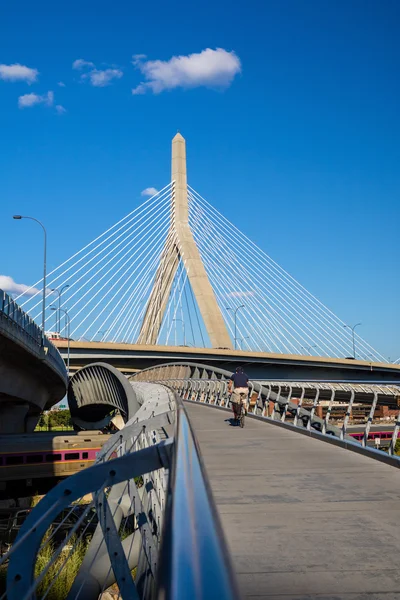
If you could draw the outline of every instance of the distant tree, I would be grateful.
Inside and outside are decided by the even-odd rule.
[[[49,414],[49,422],[50,428],[55,428],[64,427],[66,428],[71,426],[72,424],[70,412],[69,410],[59,410],[55,411],[51,411]]]

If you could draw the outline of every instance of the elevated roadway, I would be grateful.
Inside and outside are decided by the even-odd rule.
[[[186,410],[198,440],[243,597],[270,600],[324,600],[355,599],[393,600],[398,598],[400,575],[398,568],[399,539],[397,526],[400,516],[398,493],[400,485],[400,470],[371,458],[273,424],[247,418],[244,430],[230,425],[228,411],[204,405],[186,403]]]
[[[49,408],[62,399],[66,392],[67,382],[67,374],[65,365],[59,353],[53,344],[46,338],[42,336],[41,330],[19,306],[6,294],[0,290],[0,433],[19,433],[33,431],[42,410]]]
[[[245,367],[246,371],[252,379],[266,379],[312,381],[336,381],[391,382],[400,381],[400,366],[388,363],[378,363],[355,360],[279,354],[233,350],[188,347],[184,346],[157,346],[96,342],[70,341],[70,361],[71,369],[76,370],[95,362],[105,362],[126,373],[130,373],[167,362],[187,361],[206,364],[212,367],[231,370],[239,364]],[[66,361],[68,352],[68,342],[56,340],[55,344]]]

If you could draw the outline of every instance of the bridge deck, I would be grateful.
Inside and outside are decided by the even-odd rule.
[[[399,597],[400,575],[398,564],[400,553],[398,526],[400,522],[400,471],[371,459],[302,435],[248,418],[244,430],[230,425],[227,412],[204,406],[186,403],[186,407],[197,436],[238,578],[243,597],[277,599],[361,600],[370,599],[389,600]]]

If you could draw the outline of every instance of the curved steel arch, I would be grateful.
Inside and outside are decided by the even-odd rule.
[[[175,362],[147,368],[129,377],[130,382],[139,381],[157,382],[167,385],[179,393],[186,400],[195,401],[227,407],[230,401],[227,389],[227,384],[232,372],[200,363]],[[300,401],[295,402],[291,401],[293,387],[288,381],[283,384],[278,383],[276,392],[272,390],[272,382],[254,381],[249,381],[250,395],[256,393],[257,397],[253,410],[253,414],[266,418],[268,403],[273,402],[271,420],[284,422],[288,412],[294,419],[294,425],[306,428],[309,432],[312,428],[317,431],[356,443],[346,432],[348,415],[342,428],[329,424],[327,419],[322,419],[315,414],[319,393],[314,393],[314,403],[311,409],[302,407],[302,402],[305,390],[304,386]],[[354,402],[354,393],[351,401]]]
[[[139,410],[141,403],[137,395],[125,376],[115,368],[105,363],[93,363],[77,371],[70,380],[68,391],[68,401],[73,421],[78,428],[84,429],[101,428],[107,425],[111,419],[112,411],[118,410],[125,423]]]

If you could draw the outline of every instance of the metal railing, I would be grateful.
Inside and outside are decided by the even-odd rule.
[[[49,362],[52,366],[55,369],[66,378],[66,369],[64,361],[58,350],[43,333],[41,329],[4,290],[0,290],[0,323],[6,335],[25,345],[35,354],[40,358]]]
[[[399,386],[378,384],[351,384],[347,382],[315,382],[249,381],[250,412],[267,420],[287,422],[295,427],[338,438],[347,442],[366,447],[377,407],[388,402],[397,409],[393,431],[388,448],[388,454],[393,456],[400,429],[400,411],[398,405],[400,390]],[[227,408],[230,403],[230,395],[228,391],[228,383],[231,373],[225,370],[194,363],[170,363],[148,368],[130,377],[130,381],[156,381],[173,389],[185,400],[205,403]],[[349,421],[358,397],[362,398],[362,403],[370,405],[368,417],[360,426],[363,430],[359,441],[349,434]],[[344,408],[343,422],[339,426],[332,423],[331,416],[335,402],[340,402]],[[319,417],[316,413],[322,398],[328,399],[324,417]]]
[[[58,598],[94,600],[115,582],[118,587],[118,597],[129,599],[195,599],[218,598],[222,600],[239,598],[220,524],[196,442],[180,398],[164,386],[147,384],[147,399],[132,419],[102,447],[95,465],[65,480],[48,493],[27,518],[11,550],[0,560],[0,565],[8,561],[7,588],[0,600],[29,600],[37,595],[44,599],[60,589]]]

